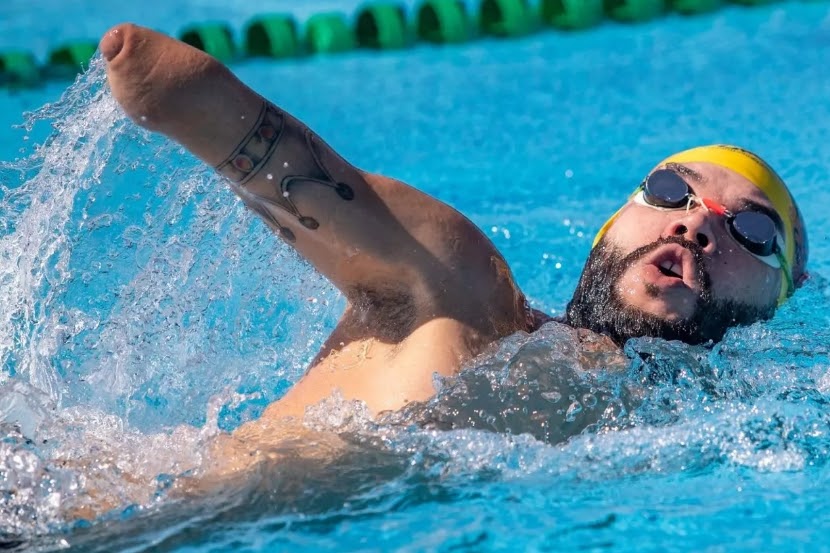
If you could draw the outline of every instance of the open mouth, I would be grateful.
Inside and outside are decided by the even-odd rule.
[[[653,267],[652,271],[658,281],[663,278],[663,285],[674,286],[683,286],[696,291],[700,284],[697,277],[697,263],[691,251],[678,244],[667,244],[655,250],[644,262]]]
[[[683,271],[682,266],[678,263],[668,259],[663,261],[657,266],[659,271],[664,275],[669,277],[681,279],[683,278]]]

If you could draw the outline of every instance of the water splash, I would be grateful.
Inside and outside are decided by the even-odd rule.
[[[25,167],[40,168],[36,175],[18,187],[3,186],[3,226],[7,231],[0,240],[0,280],[5,292],[0,309],[0,358],[6,376],[13,372],[23,375],[36,387],[56,398],[59,393],[58,376],[52,362],[59,343],[57,312],[52,307],[68,279],[69,249],[68,227],[73,212],[74,200],[79,191],[99,179],[113,146],[113,128],[120,118],[115,102],[105,94],[101,85],[101,64],[76,86],[77,93],[68,92],[57,105],[49,105],[29,116],[29,127],[36,120],[46,118],[55,119],[55,135],[26,159],[15,164],[22,174]],[[3,170],[14,168],[6,163]]]
[[[500,478],[527,478],[540,474],[574,480],[608,481],[633,475],[708,470],[720,466],[743,467],[765,472],[795,471],[824,464],[830,452],[830,417],[828,389],[827,332],[821,331],[805,336],[802,324],[792,324],[812,314],[816,297],[826,293],[826,284],[819,279],[807,286],[776,320],[731,330],[723,342],[706,348],[644,337],[629,341],[622,356],[611,353],[603,358],[594,350],[584,354],[585,344],[574,331],[553,322],[532,335],[516,335],[501,342],[497,351],[469,367],[457,377],[446,380],[435,398],[386,417],[392,428],[407,427],[408,433],[389,432],[391,446],[411,452],[429,452],[448,472],[498,474]]]
[[[592,350],[570,329],[552,325],[533,335],[517,335],[501,342],[454,379],[440,380],[437,397],[378,422],[370,421],[361,407],[335,398],[309,412],[308,426],[341,433],[348,442],[337,462],[319,466],[318,476],[297,487],[298,467],[275,466],[254,475],[250,487],[220,495],[218,501],[196,505],[179,529],[153,519],[153,508],[168,505],[162,492],[170,477],[201,466],[201,449],[214,433],[250,419],[299,376],[340,305],[332,289],[247,215],[218,179],[174,145],[146,134],[124,120],[106,91],[102,64],[98,59],[60,101],[31,115],[28,126],[52,121],[55,133],[26,159],[2,165],[0,282],[8,292],[0,301],[0,418],[6,438],[0,445],[0,532],[24,536],[63,528],[65,512],[93,507],[90,490],[101,490],[116,514],[146,512],[151,524],[141,528],[139,542],[162,526],[166,536],[216,520],[202,512],[209,506],[240,521],[267,519],[267,528],[286,528],[405,508],[420,502],[447,501],[466,495],[474,483],[548,479],[557,482],[606,482],[648,474],[676,474],[730,467],[769,472],[796,471],[825,463],[830,447],[827,313],[815,306],[828,297],[828,286],[818,278],[798,293],[773,321],[735,330],[715,348],[694,348],[658,340],[634,340],[623,353]],[[123,531],[116,515],[110,535]],[[77,467],[72,459],[95,460]]]
[[[26,130],[51,124],[52,134],[25,158],[0,164],[0,286],[0,424],[8,426],[9,443],[0,450],[0,477],[6,490],[14,490],[0,505],[0,532],[25,536],[61,526],[67,513],[82,514],[97,503],[117,510],[129,505],[153,505],[160,474],[176,475],[199,466],[203,446],[209,436],[253,418],[301,374],[343,304],[334,289],[244,210],[222,181],[176,145],[142,131],[124,117],[106,87],[104,62],[98,57],[59,100],[27,116]],[[297,325],[297,312],[309,315]]]

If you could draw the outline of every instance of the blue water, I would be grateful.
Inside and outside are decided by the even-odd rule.
[[[0,533],[23,536],[25,548],[87,551],[456,550],[829,550],[830,372],[826,280],[830,258],[824,229],[830,117],[830,5],[788,2],[761,8],[731,8],[699,18],[668,17],[636,28],[610,24],[586,33],[536,35],[511,42],[482,41],[446,49],[426,48],[279,63],[247,62],[232,67],[242,80],[306,122],[355,165],[407,181],[464,212],[496,243],[535,306],[559,314],[572,292],[595,231],[655,163],[675,150],[710,142],[735,142],[764,156],[787,179],[808,223],[812,280],[770,321],[733,331],[712,350],[642,339],[629,344],[615,371],[588,378],[560,352],[573,345],[569,334],[552,328],[505,340],[497,352],[471,366],[458,383],[449,382],[424,411],[375,425],[362,419],[358,408],[333,401],[311,425],[339,427],[347,438],[346,454],[334,461],[265,467],[240,487],[183,504],[161,492],[167,476],[199,464],[205,436],[254,418],[298,378],[344,305],[333,289],[243,210],[219,180],[175,146],[139,131],[121,117],[104,87],[100,62],[61,97],[68,83],[0,96],[0,242],[0,361],[0,420],[7,436],[0,445]],[[62,4],[31,21],[31,8],[16,2],[1,8],[4,46],[25,44],[38,53],[59,40],[96,34],[123,18],[174,32],[181,20],[219,18],[242,22],[254,7],[151,2],[132,14],[129,7],[82,5],[79,18],[61,17]],[[584,393],[551,401],[549,417],[565,435],[540,441],[538,427],[512,422],[502,407],[483,406],[493,427],[514,432],[411,427],[408,421],[454,410],[466,384],[488,386],[521,410],[522,385],[576,378]],[[78,506],[91,482],[107,490],[117,506],[89,527],[63,521],[61,506]],[[122,473],[137,473],[156,483],[149,490],[125,481]],[[92,467],[61,467],[66,459],[95,459]],[[309,12],[336,4],[313,1],[302,7]],[[21,112],[52,103],[26,120]]]

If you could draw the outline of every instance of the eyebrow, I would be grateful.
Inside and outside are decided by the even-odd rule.
[[[685,165],[678,163],[671,162],[666,164],[665,168],[674,172],[684,177],[690,177],[693,181],[700,183],[708,181],[704,176],[691,168]]]

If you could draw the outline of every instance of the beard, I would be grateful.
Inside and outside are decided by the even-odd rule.
[[[706,267],[706,258],[701,246],[677,236],[659,239],[624,256],[619,249],[602,239],[590,253],[573,296],[566,309],[565,322],[574,328],[586,328],[609,337],[621,347],[629,338],[648,336],[697,344],[720,341],[731,326],[750,324],[758,320],[769,318],[774,311],[774,306],[758,307],[731,300],[714,300],[711,290],[711,280]],[[685,319],[671,320],[645,312],[624,302],[618,291],[618,284],[624,272],[636,261],[664,244],[677,244],[689,250],[694,257],[700,287],[693,314]],[[646,286],[646,294],[656,297],[659,291],[656,287]]]

